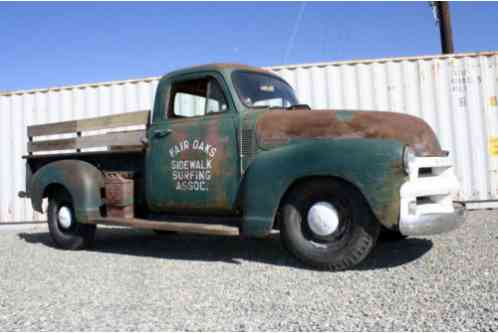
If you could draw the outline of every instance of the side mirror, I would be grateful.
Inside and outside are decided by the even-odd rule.
[[[147,148],[149,144],[149,141],[146,135],[145,135],[140,138],[140,142],[141,142],[144,148]]]

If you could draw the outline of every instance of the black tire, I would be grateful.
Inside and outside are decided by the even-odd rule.
[[[56,246],[63,249],[76,250],[86,248],[93,246],[95,239],[96,225],[78,223],[75,216],[72,200],[70,194],[63,188],[57,188],[49,195],[49,203],[47,213],[49,231],[52,239]],[[66,207],[70,213],[72,223],[69,227],[65,228],[62,226],[59,220],[59,211],[62,207]]]
[[[379,239],[385,241],[393,242],[396,241],[400,241],[406,239],[407,237],[399,232],[399,231],[387,229],[387,228],[383,226],[382,225]]]
[[[157,235],[164,236],[177,234],[177,232],[173,231],[163,230],[153,229],[153,232]]]
[[[317,179],[302,184],[292,190],[285,198],[281,208],[281,238],[285,248],[297,258],[304,263],[319,269],[340,270],[351,268],[365,259],[375,246],[379,233],[380,225],[376,220],[361,193],[351,185],[337,180],[329,179]],[[308,213],[311,207],[318,202],[324,202],[333,206],[337,212],[338,222],[336,229],[330,234],[324,236],[314,233],[308,223]]]

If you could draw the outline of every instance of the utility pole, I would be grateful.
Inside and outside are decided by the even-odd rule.
[[[447,1],[435,1],[432,5],[436,7],[439,24],[440,32],[441,45],[442,53],[445,54],[454,53],[454,47],[452,34],[450,13],[449,10],[449,5]]]

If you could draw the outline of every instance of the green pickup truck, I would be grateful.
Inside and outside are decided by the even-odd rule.
[[[159,83],[152,112],[142,111],[28,127],[27,187],[19,196],[29,197],[35,210],[47,213],[50,235],[57,246],[66,249],[79,249],[93,245],[97,223],[155,230],[159,233],[173,232],[237,235],[244,237],[264,237],[277,230],[286,249],[304,263],[317,268],[336,270],[347,269],[361,262],[373,249],[381,231],[399,237],[440,233],[454,229],[464,221],[464,207],[454,201],[460,188],[448,152],[442,150],[434,133],[425,121],[412,116],[390,112],[334,110],[311,110],[307,105],[299,103],[292,88],[282,78],[262,69],[242,65],[214,64],[175,71],[164,76]]]

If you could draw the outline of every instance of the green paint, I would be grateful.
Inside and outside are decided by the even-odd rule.
[[[341,121],[347,122],[351,121],[353,117],[354,111],[337,111],[336,114],[336,118]]]
[[[218,72],[210,70],[200,70],[193,72],[179,72],[167,76],[161,80],[156,99],[156,108],[154,114],[154,120],[148,132],[149,146],[146,156],[146,195],[149,209],[155,212],[165,212],[186,210],[186,214],[198,212],[210,213],[231,212],[235,206],[240,179],[240,171],[238,149],[238,116],[223,77]],[[227,109],[223,112],[206,116],[187,118],[168,118],[169,110],[172,104],[165,101],[173,84],[187,80],[203,79],[207,77],[217,80],[227,100]],[[156,136],[156,131],[171,131],[168,135],[161,137]]]
[[[31,189],[31,198],[32,204],[35,210],[42,212],[42,200],[49,186],[56,185],[64,187],[70,194],[73,200],[76,217],[79,222],[84,223],[100,216],[100,208],[103,203],[100,194],[100,189],[103,185],[103,178],[101,172],[95,167],[87,162],[75,160],[60,160],[49,164],[38,170],[33,177]]]
[[[348,182],[359,189],[382,224],[389,227],[396,225],[399,212],[399,188],[406,178],[401,167],[403,145],[395,140],[357,138],[343,139],[289,139],[264,146],[257,143],[256,126],[257,119],[267,110],[248,109],[238,97],[231,79],[232,72],[241,68],[232,66],[201,66],[171,73],[162,78],[157,88],[152,122],[147,133],[149,144],[145,157],[145,200],[138,198],[137,202],[145,202],[148,209],[154,212],[182,212],[186,214],[214,214],[243,215],[242,232],[251,236],[264,236],[271,230],[275,214],[286,191],[297,181],[312,177],[336,177]],[[102,183],[93,166],[78,160],[68,166],[53,162],[40,170],[33,176],[32,197],[34,207],[39,209],[45,187],[53,183],[60,183],[68,189],[75,199],[78,218],[84,221],[97,212],[101,204],[99,191]],[[183,80],[207,77],[216,78],[226,98],[227,107],[224,113],[199,117],[179,119],[168,119],[167,112],[171,106],[170,99],[172,85]],[[353,116],[353,111],[336,112],[339,120],[350,121]],[[197,191],[190,188],[189,181],[200,181]],[[179,171],[183,180],[187,179],[187,183],[178,183]],[[159,131],[166,134],[159,137],[155,134]]]
[[[255,236],[263,236],[271,230],[274,217],[284,194],[296,181],[310,177],[335,177],[345,180],[358,188],[364,196],[375,214],[383,224],[389,225],[397,223],[397,216],[391,214],[389,204],[396,200],[399,202],[399,186],[405,178],[400,169],[394,165],[399,164],[403,146],[396,141],[388,140],[356,139],[346,139],[342,140],[296,140],[287,145],[269,151],[261,152],[251,165],[246,174],[242,190],[244,218],[243,230],[247,234]]]

